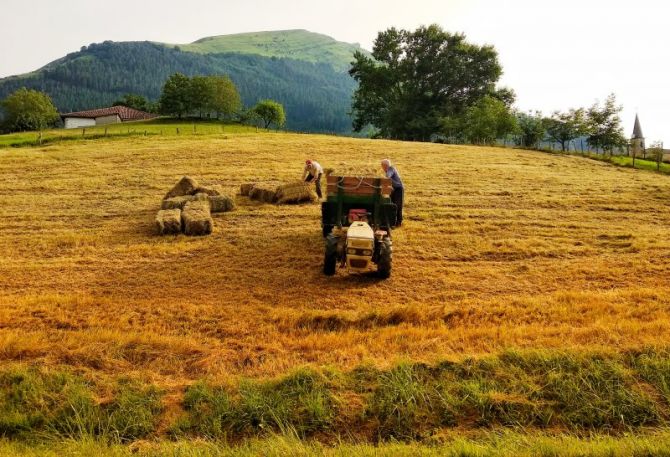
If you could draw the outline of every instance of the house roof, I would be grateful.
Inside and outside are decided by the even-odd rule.
[[[633,133],[633,139],[643,139],[644,137],[642,133],[641,127],[638,115],[636,114]]]
[[[103,108],[91,110],[61,114],[62,119],[71,117],[78,118],[96,118],[105,116],[118,115],[122,121],[143,120],[156,118],[156,115],[149,113],[124,106],[112,106],[114,107]]]

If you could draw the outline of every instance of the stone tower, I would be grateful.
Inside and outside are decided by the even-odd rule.
[[[632,154],[636,157],[643,157],[646,155],[646,151],[644,138],[641,127],[638,115],[636,115],[633,133],[631,140],[631,150]]]

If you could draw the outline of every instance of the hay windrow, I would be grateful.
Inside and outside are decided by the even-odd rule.
[[[165,196],[164,199],[170,199],[176,197],[195,194],[196,190],[199,186],[196,180],[187,176],[183,176],[180,180]]]
[[[211,215],[209,200],[194,200],[186,204],[181,214],[184,232],[187,235],[194,236],[198,236],[210,234],[213,228],[213,221]]]
[[[182,226],[181,219],[181,209],[164,209],[158,211],[155,221],[157,232],[161,235],[176,234],[181,233]]]
[[[281,204],[285,204],[307,202],[314,202],[318,201],[318,197],[310,184],[300,181],[286,184],[279,186],[276,196],[277,203]]]
[[[213,196],[209,196],[208,200],[210,204],[211,213],[218,213],[232,211],[235,207],[235,203],[232,197],[225,195],[215,195]]]

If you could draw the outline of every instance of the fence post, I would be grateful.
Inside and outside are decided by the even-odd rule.
[[[85,137],[86,130],[84,127],[82,130],[82,137]]]
[[[178,126],[176,129],[176,134],[179,135],[180,134],[180,130]]]
[[[42,143],[42,131],[40,131],[39,134],[38,141],[41,146]]]

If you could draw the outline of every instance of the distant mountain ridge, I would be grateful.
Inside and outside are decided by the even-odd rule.
[[[355,51],[367,52],[357,45],[339,42],[329,37],[303,30],[276,31],[207,37],[187,45],[178,45],[149,42],[105,42],[86,46],[31,73],[0,79],[0,100],[22,86],[47,92],[61,112],[77,111],[107,106],[126,93],[137,93],[155,101],[159,96],[163,83],[171,73],[180,72],[189,75],[228,74],[238,87],[245,105],[249,106],[264,98],[276,99],[285,105],[287,116],[287,128],[306,131],[347,132],[351,130],[350,105],[355,83],[346,71]]]

